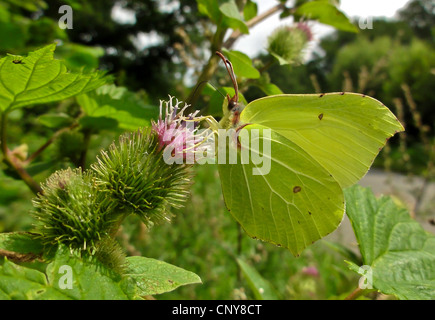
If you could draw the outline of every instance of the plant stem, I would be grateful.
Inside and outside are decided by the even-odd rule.
[[[39,258],[39,256],[32,253],[19,253],[2,249],[0,249],[0,256],[3,256],[15,262],[29,262],[33,261],[38,258]]]
[[[357,288],[345,298],[343,299],[346,300],[355,300],[359,297],[364,293],[364,290],[358,287],[359,288]]]
[[[7,146],[6,137],[7,127],[6,122],[7,124],[7,113],[3,112],[1,116],[0,140],[1,146],[1,150],[5,161],[9,166],[13,168],[20,177],[28,186],[34,194],[42,193],[42,190],[40,186],[29,174],[23,167],[23,163],[12,154],[9,150]]]

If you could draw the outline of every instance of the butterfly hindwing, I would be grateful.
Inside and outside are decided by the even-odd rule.
[[[248,125],[239,131],[239,143],[237,155],[237,164],[229,164],[226,159],[219,161],[219,169],[225,201],[228,208],[233,216],[250,236],[288,248],[295,255],[299,255],[302,250],[315,241],[335,230],[342,220],[344,209],[344,199],[341,187],[333,177],[317,161],[301,148],[285,137],[265,127],[258,125]],[[249,149],[249,161],[242,162],[242,153]],[[263,152],[266,144],[270,144],[270,152]],[[258,168],[263,168],[263,174],[254,174],[254,170],[258,173]],[[244,140],[240,137],[244,135],[250,137]],[[257,159],[262,159],[261,164]],[[270,165],[268,171],[268,161]]]

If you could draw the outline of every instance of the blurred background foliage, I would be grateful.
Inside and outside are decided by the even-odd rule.
[[[103,0],[0,0],[0,57],[7,54],[24,55],[49,43],[58,42],[55,57],[64,60],[69,69],[91,71],[98,68],[107,72],[115,83],[74,99],[15,110],[9,114],[8,141],[10,148],[26,157],[54,137],[37,161],[26,168],[36,181],[42,181],[55,170],[68,167],[85,167],[92,163],[101,148],[105,148],[122,132],[149,124],[149,119],[157,115],[159,100],[170,94],[185,100],[195,89],[195,83],[209,58],[217,26],[197,6],[205,1]],[[406,127],[406,134],[394,138],[374,164],[378,167],[422,176],[428,183],[434,179],[434,174],[435,74],[435,6],[434,1],[412,0],[392,19],[374,19],[374,29],[360,30],[356,33],[337,30],[319,41],[310,58],[298,64],[279,64],[270,54],[262,53],[252,59],[254,67],[263,72],[258,80],[241,77],[241,90],[247,101],[264,96],[265,92],[304,93],[339,91],[352,91],[365,93],[378,99],[392,109]],[[172,223],[148,230],[132,217],[123,227],[118,238],[130,255],[138,254],[163,260],[201,275],[204,285],[188,286],[157,297],[164,299],[244,299],[256,297],[237,264],[236,257],[242,257],[273,285],[279,299],[330,298],[348,295],[354,288],[358,278],[349,272],[342,258],[359,263],[348,247],[321,241],[311,247],[298,259],[286,251],[248,238],[225,209],[216,168],[212,166],[196,167],[197,173],[191,199],[185,208],[176,212]],[[32,192],[4,164],[0,176],[0,232],[31,229]],[[66,4],[74,9],[73,29],[61,29],[58,24],[60,16],[59,7]],[[207,104],[214,92],[206,89],[195,107],[219,115],[220,109]],[[212,74],[211,83],[230,86],[224,68],[220,68]],[[247,18],[255,17],[257,9],[254,2],[248,1],[250,9],[243,12]],[[73,123],[79,119],[79,126],[73,130],[61,130]],[[294,8],[308,1],[292,1]],[[283,10],[282,17],[290,13]]]

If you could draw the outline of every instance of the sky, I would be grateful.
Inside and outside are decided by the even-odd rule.
[[[409,0],[366,0],[362,1],[356,0],[341,0],[339,8],[350,18],[357,17],[365,19],[372,17],[381,17],[392,18],[398,9],[404,7]],[[288,25],[292,23],[292,18],[279,20],[279,14],[275,14],[257,25],[250,30],[250,34],[240,39],[235,43],[234,48],[236,50],[242,51],[252,57],[256,56],[261,51],[265,51],[268,35],[276,28],[280,25]],[[314,40],[310,47],[314,47],[316,40],[334,31],[334,28],[317,23],[310,23],[314,36]],[[260,13],[276,5],[277,0],[256,0],[258,7],[258,12]],[[377,27],[374,24],[373,28]]]

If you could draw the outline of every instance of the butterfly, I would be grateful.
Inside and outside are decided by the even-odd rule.
[[[283,94],[264,97],[248,103],[244,108],[239,102],[239,94],[237,82],[231,62],[219,52],[216,54],[222,59],[232,80],[235,92],[234,96],[227,95],[223,108],[224,115],[219,124],[221,128],[235,132],[237,160],[228,164],[228,155],[221,156],[218,162],[218,167],[225,203],[228,209],[249,236],[287,248],[297,257],[308,246],[332,232],[341,224],[345,210],[345,203],[343,189],[356,183],[367,173],[375,158],[390,137],[404,129],[392,112],[378,100],[362,94],[342,92],[321,94]],[[263,170],[265,162],[270,162],[269,170]],[[261,165],[258,159],[266,161]],[[246,161],[246,155],[252,157]]]

